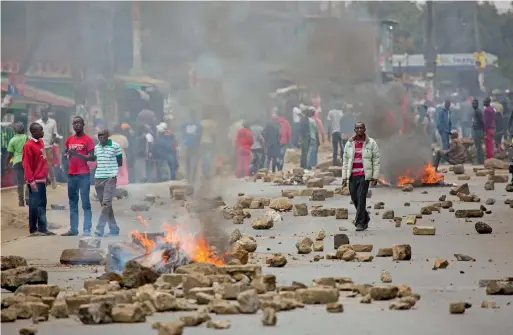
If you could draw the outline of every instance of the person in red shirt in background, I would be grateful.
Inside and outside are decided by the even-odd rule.
[[[78,208],[79,194],[82,201],[82,207],[84,212],[83,235],[90,236],[92,224],[92,214],[90,200],[90,169],[88,162],[94,161],[94,142],[88,135],[84,133],[84,121],[81,117],[77,116],[71,121],[76,135],[69,136],[65,143],[65,150],[69,158],[68,179],[68,194],[70,210],[70,230],[61,236],[74,236],[78,235],[78,223],[79,219]]]
[[[279,113],[272,116],[277,122],[280,126],[280,134],[281,132],[280,141],[280,155],[277,162],[278,171],[283,170],[284,162],[284,158],[286,150],[291,138],[291,127],[289,121],[282,115]]]
[[[49,182],[48,175],[48,166],[44,144],[42,138],[44,133],[43,128],[39,123],[32,123],[29,129],[32,136],[25,144],[23,148],[22,160],[22,164],[24,171],[24,177],[28,185],[29,199],[29,231],[32,236],[43,236],[56,235],[52,232],[48,231],[47,227],[46,210],[47,201],[46,192],[46,186]]]
[[[252,133],[248,126],[250,126],[248,122],[244,120],[243,127],[236,134],[235,146],[237,158],[236,177],[241,178],[249,175],[249,170],[251,158],[251,148],[254,141]]]
[[[483,119],[484,121],[484,137],[485,153],[486,159],[493,158],[494,156],[494,141],[495,119],[495,109],[491,105],[491,101],[490,97],[484,98],[483,105],[485,106]]]

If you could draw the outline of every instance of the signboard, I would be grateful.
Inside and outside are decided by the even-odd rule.
[[[486,68],[486,57],[484,52],[482,51],[474,53],[473,57],[474,63],[476,70],[481,70]]]

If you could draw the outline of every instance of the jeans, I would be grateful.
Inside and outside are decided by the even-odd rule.
[[[449,150],[450,145],[449,140],[449,134],[447,133],[443,133],[439,132],[442,142],[442,148],[445,150]]]
[[[284,164],[284,157],[286,152],[287,146],[286,144],[280,144],[280,154],[277,161],[279,171],[283,170]]]
[[[300,126],[298,125],[301,123],[297,122],[293,122],[291,125],[291,142],[294,147],[299,147],[299,130]]]
[[[349,189],[352,201],[356,210],[356,214],[355,225],[360,225],[367,226],[370,219],[369,215],[366,209],[366,202],[370,181],[366,180],[364,175],[360,176],[351,176],[349,179]]]
[[[38,231],[41,232],[47,232],[47,228],[46,207],[47,203],[46,190],[46,183],[36,183],[37,188],[37,192],[33,192],[29,185],[28,187],[29,205],[29,232],[34,233]]]
[[[70,231],[78,235],[79,214],[78,209],[79,193],[82,203],[84,214],[83,228],[84,232],[90,232],[92,225],[92,214],[90,200],[90,174],[79,174],[77,175],[68,175],[68,194],[70,210]]]
[[[95,187],[98,198],[102,206],[101,214],[96,227],[95,235],[103,236],[104,232],[104,228],[106,223],[108,224],[110,233],[115,235],[119,234],[119,228],[117,224],[112,206],[112,199],[116,192],[117,177],[108,178],[96,179],[95,183]]]
[[[480,130],[474,130],[473,133],[473,137],[474,145],[476,150],[477,162],[479,164],[484,164],[484,154],[483,147],[484,131]]]
[[[258,171],[264,167],[265,162],[265,158],[264,149],[253,149],[252,152],[252,156],[251,165],[252,169],[251,174],[257,173]]]
[[[308,152],[310,144],[310,140],[309,139],[307,140],[302,140],[301,145],[301,149],[300,166],[301,168],[306,169],[308,168]]]
[[[188,146],[190,147],[185,147],[185,160],[186,178],[187,182],[192,183],[194,183],[196,174],[199,156],[199,151],[197,146]]]
[[[278,157],[270,155],[268,155],[267,158],[266,165],[267,169],[271,169],[271,170],[273,173],[277,171],[278,169]]]
[[[317,141],[313,139],[310,139],[310,144],[308,150],[307,158],[308,162],[307,164],[308,166],[307,168],[311,170],[312,169],[317,165],[318,147]]]
[[[340,156],[342,159],[343,155],[343,147],[344,149],[341,133],[339,132],[335,132],[333,134],[332,132],[332,137],[333,157],[333,166],[337,165],[338,148],[340,147]]]
[[[20,162],[13,165],[13,168],[15,172],[17,186],[17,190],[19,202],[20,204],[24,202],[24,201],[28,199],[28,193],[24,194],[24,190],[26,185],[24,177],[24,170],[21,162]]]

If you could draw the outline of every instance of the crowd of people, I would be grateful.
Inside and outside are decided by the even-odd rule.
[[[342,165],[345,172],[344,182],[348,183],[352,195],[354,204],[365,203],[362,197],[369,185],[377,180],[379,168],[379,152],[376,142],[365,135],[365,125],[359,122],[363,115],[350,105],[337,101],[325,116],[328,126],[326,131],[316,108],[302,104],[293,107],[288,119],[286,110],[274,108],[269,119],[237,120],[228,128],[228,138],[220,134],[219,122],[207,112],[200,117],[193,111],[187,114],[187,119],[177,126],[175,133],[171,124],[163,121],[159,123],[153,118],[138,118],[134,122],[128,116],[110,132],[102,128],[92,138],[86,134],[84,120],[78,116],[72,119],[73,133],[65,140],[61,154],[58,145],[62,137],[58,134],[56,121],[49,117],[49,109],[42,110],[41,117],[28,128],[31,136],[27,136],[23,123],[15,123],[11,128],[14,134],[8,142],[5,164],[14,170],[17,183],[19,206],[29,205],[30,233],[34,235],[51,235],[46,222],[46,184],[55,189],[57,182],[66,182],[70,209],[70,230],[62,235],[74,236],[79,234],[78,204],[80,198],[84,212],[83,235],[92,234],[92,218],[89,188],[94,185],[97,197],[102,205],[102,212],[94,234],[103,237],[106,224],[110,234],[117,235],[119,231],[112,207],[112,200],[117,186],[133,183],[157,182],[178,179],[180,162],[184,163],[183,176],[191,184],[196,183],[198,169],[205,180],[211,178],[220,164],[220,154],[231,158],[235,177],[242,178],[253,175],[264,167],[273,172],[283,170],[287,148],[296,148],[300,153],[300,167],[311,171],[318,163],[318,148],[325,140],[332,143],[333,165]],[[483,164],[485,158],[490,158],[509,147],[513,131],[513,117],[511,100],[496,94],[481,100],[470,98],[460,102],[448,99],[439,105],[423,102],[410,109],[398,123],[397,113],[387,114],[386,122],[402,124],[400,132],[407,133],[422,131],[433,143],[433,164],[436,170],[442,160],[452,164],[461,164],[468,161],[468,145],[464,145],[462,138],[468,138],[475,147],[476,163]],[[357,215],[359,230],[367,229],[367,218],[363,212]],[[361,156],[364,144],[366,152],[372,153],[371,157]],[[360,176],[365,176],[364,182],[356,181]],[[513,159],[509,170],[513,175]]]

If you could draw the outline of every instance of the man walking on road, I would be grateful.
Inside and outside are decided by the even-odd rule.
[[[355,135],[349,139],[344,148],[342,176],[343,180],[342,185],[344,187],[349,183],[349,189],[351,197],[357,212],[355,221],[356,231],[362,231],[367,229],[370,218],[366,208],[366,201],[369,185],[376,186],[380,171],[380,157],[378,145],[374,140],[366,135],[366,128],[364,122],[357,122],[355,125]]]
[[[57,139],[57,125],[55,120],[49,117],[49,113],[51,106],[42,110],[41,115],[41,119],[35,121],[43,127],[44,135],[42,139],[45,147],[47,161],[48,163],[48,169],[50,181],[51,181],[52,189],[56,189],[56,182],[54,173],[53,168],[53,143],[55,143]]]
[[[102,206],[101,214],[96,227],[95,236],[102,237],[104,233],[105,224],[107,223],[109,227],[109,235],[114,236],[119,235],[119,228],[116,222],[112,206],[112,199],[116,192],[117,179],[119,167],[121,167],[123,162],[123,156],[121,148],[119,144],[112,141],[109,137],[109,132],[105,129],[98,132],[98,138],[99,142],[94,149],[94,156],[97,163],[97,167],[95,173],[95,187],[98,198]]]
[[[442,146],[443,150],[449,150],[449,135],[452,128],[451,119],[451,113],[450,109],[451,103],[449,99],[444,102],[444,107],[439,109],[437,112],[437,119],[436,117],[437,128],[442,141]]]
[[[48,231],[47,227],[46,208],[47,203],[46,190],[46,184],[48,180],[48,166],[45,154],[44,142],[41,139],[44,135],[43,127],[38,123],[32,123],[29,128],[31,135],[30,139],[26,142],[23,148],[22,159],[22,164],[24,172],[24,178],[28,184],[29,202],[29,231],[31,236],[43,236],[56,235],[52,232]]]
[[[485,132],[484,135],[485,153],[486,159],[493,158],[494,156],[494,142],[495,120],[495,114],[496,114],[495,110],[491,105],[491,99],[488,97],[484,99],[483,103],[485,107],[483,119],[484,123],[484,128]]]
[[[74,236],[78,235],[78,225],[79,217],[78,208],[79,194],[82,201],[82,207],[84,212],[83,233],[84,236],[90,236],[92,223],[92,214],[90,200],[90,169],[87,162],[94,161],[94,142],[88,135],[84,133],[84,121],[81,117],[77,116],[71,121],[76,135],[69,136],[65,143],[65,151],[69,158],[68,181],[68,194],[70,210],[70,230],[61,236]]]
[[[17,183],[17,189],[19,202],[19,206],[24,207],[26,202],[28,206],[28,193],[24,193],[25,183],[24,172],[22,164],[22,155],[24,146],[28,138],[25,132],[24,124],[20,122],[16,122],[13,126],[14,131],[16,135],[9,141],[7,149],[6,166],[7,167],[12,157],[12,165],[15,172]]]

